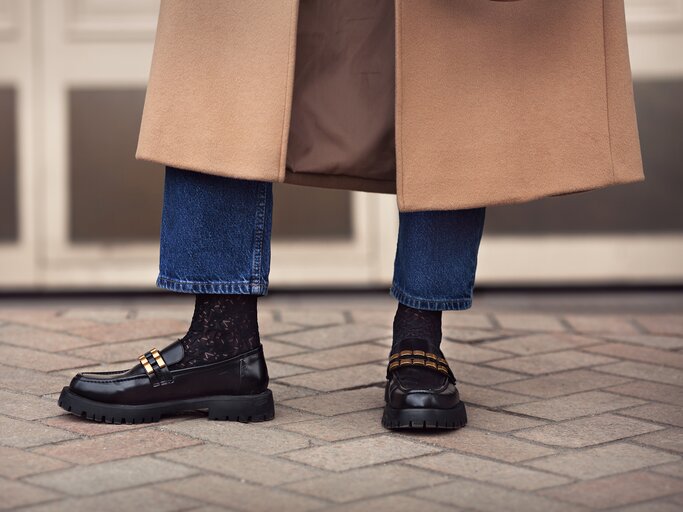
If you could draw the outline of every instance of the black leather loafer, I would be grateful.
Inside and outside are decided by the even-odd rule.
[[[161,351],[154,349],[139,357],[139,363],[129,370],[117,372],[96,372],[80,373],[73,378],[69,386],[63,389],[58,402],[62,408],[78,416],[94,421],[112,423],[139,423],[159,421],[161,416],[189,410],[208,409],[208,418],[216,420],[251,421],[264,421],[274,418],[274,404],[272,394],[268,387],[268,374],[262,347],[250,351],[220,362],[187,368],[172,368],[185,356],[181,341],[177,341]]]
[[[385,406],[382,423],[387,429],[416,428],[436,428],[453,429],[463,427],[467,422],[466,408],[460,400],[455,378],[440,349],[421,339],[406,339],[397,344],[392,351],[389,361],[385,394]]]

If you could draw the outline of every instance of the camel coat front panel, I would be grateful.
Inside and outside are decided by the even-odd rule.
[[[379,192],[396,192],[401,211],[467,208],[516,202],[642,180],[642,172],[627,46],[623,0],[522,0],[516,3],[475,0],[205,0],[200,2],[162,0],[151,72],[136,157],[176,167],[230,177]],[[353,25],[349,40],[342,39],[340,17],[347,21],[375,20]],[[305,32],[322,37],[320,45],[300,45]],[[311,130],[312,126],[334,127],[335,120],[344,129],[330,137],[330,129]],[[328,84],[342,91],[362,87],[347,94],[335,94],[321,85]],[[339,7],[338,17],[320,10]]]

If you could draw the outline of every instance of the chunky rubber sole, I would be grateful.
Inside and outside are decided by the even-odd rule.
[[[98,422],[113,423],[117,424],[124,423],[132,424],[158,422],[161,417],[199,409],[208,409],[208,419],[213,420],[248,422],[266,421],[274,418],[274,402],[271,390],[255,395],[239,395],[235,396],[225,395],[170,401],[141,405],[122,405],[99,402],[82,397],[71,391],[69,387],[64,387],[58,401],[58,405],[67,411],[77,416]]]
[[[423,409],[419,408],[411,409],[395,409],[386,404],[382,419],[382,425],[388,429],[425,429],[429,428],[442,429],[455,429],[463,427],[467,424],[467,416],[464,403],[459,402],[456,407],[449,409]]]

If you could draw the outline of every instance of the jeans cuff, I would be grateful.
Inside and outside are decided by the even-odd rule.
[[[156,281],[156,286],[160,288],[179,293],[204,294],[227,294],[266,295],[268,291],[268,282],[262,282],[258,283],[250,282],[208,281],[197,281],[181,280],[167,277],[160,274]]]
[[[470,309],[472,305],[472,297],[449,299],[428,299],[415,297],[408,294],[402,290],[394,283],[390,289],[390,293],[397,301],[406,306],[417,309],[436,311],[457,310],[457,311]]]

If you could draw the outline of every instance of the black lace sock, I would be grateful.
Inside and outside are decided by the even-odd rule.
[[[397,309],[394,319],[393,326],[393,344],[409,338],[416,338],[425,340],[436,347],[439,347],[442,335],[441,328],[441,324],[442,312],[417,309],[409,307],[399,303]]]
[[[181,340],[185,352],[183,360],[173,366],[180,368],[186,368],[218,361],[225,359],[258,347],[260,343],[257,316],[257,295],[225,295],[201,294],[196,296],[195,308],[190,327],[187,333]]]
[[[440,346],[441,336],[441,324],[442,312],[417,309],[409,307],[399,303],[393,322],[393,342],[394,346],[401,341],[411,339],[425,340],[436,349]],[[414,366],[406,366],[396,370],[403,386],[414,389],[431,388],[436,388],[442,385],[444,376],[428,369]],[[403,348],[424,350],[424,345],[418,342],[414,345],[410,344]]]

